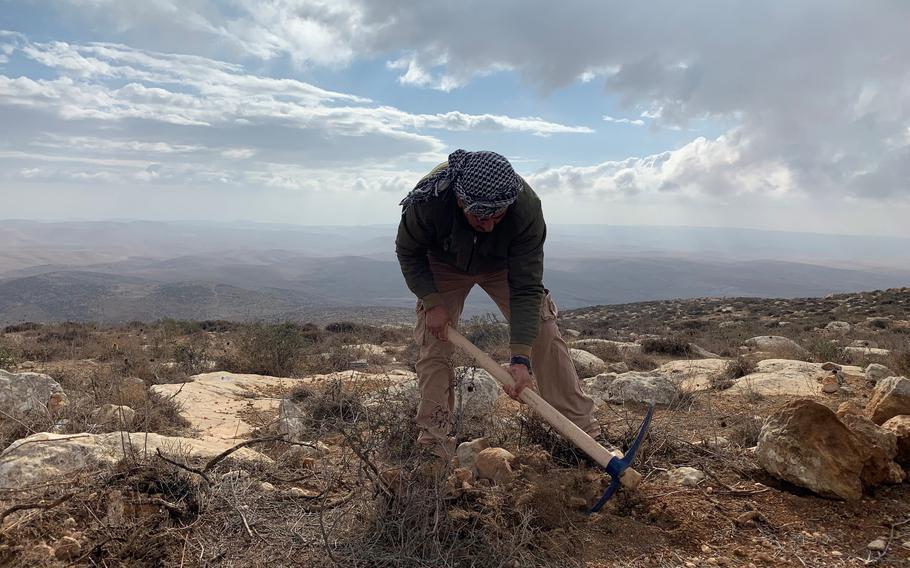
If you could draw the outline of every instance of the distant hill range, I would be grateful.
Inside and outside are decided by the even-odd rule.
[[[413,315],[414,298],[406,288],[394,256],[394,226],[342,227],[308,227],[246,223],[66,222],[0,221],[0,323],[67,320],[115,322],[164,318],[196,319],[340,321],[409,321]],[[677,298],[710,297],[811,297],[833,293],[898,287],[910,284],[910,239],[678,227],[555,226],[549,228],[545,282],[562,308]],[[469,297],[466,316],[496,309],[480,291]]]

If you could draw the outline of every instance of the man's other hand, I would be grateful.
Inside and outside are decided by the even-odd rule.
[[[509,370],[515,382],[511,388],[503,386],[505,391],[512,399],[518,400],[522,391],[531,384],[531,377],[527,366],[521,363],[510,365]]]
[[[450,322],[450,317],[447,308],[443,305],[438,305],[426,311],[425,318],[427,328],[431,334],[440,340],[447,341],[447,328]]]

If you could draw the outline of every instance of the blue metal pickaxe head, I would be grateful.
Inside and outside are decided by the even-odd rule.
[[[610,484],[600,499],[589,512],[594,513],[598,512],[605,503],[616,491],[619,486],[622,473],[629,467],[633,461],[641,443],[648,430],[653,413],[654,408],[654,404],[650,403],[644,419],[634,440],[622,458],[614,456],[608,463],[606,469],[611,478]]]

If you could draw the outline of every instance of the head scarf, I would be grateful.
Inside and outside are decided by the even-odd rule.
[[[447,166],[434,174],[423,179],[417,185],[400,203],[404,210],[416,203],[424,202],[443,193],[451,186],[461,201],[465,212],[481,217],[491,217],[515,201],[522,189],[522,182],[506,158],[494,152],[485,151],[469,152],[460,149],[449,155]]]

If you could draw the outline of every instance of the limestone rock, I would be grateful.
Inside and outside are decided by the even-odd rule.
[[[705,474],[700,470],[690,467],[679,467],[668,472],[668,476],[670,481],[675,484],[685,486],[697,486],[701,481],[705,479]]]
[[[849,400],[842,403],[837,409],[836,414],[839,418],[843,419],[844,416],[849,415],[865,415],[865,410],[859,403],[854,400]]]
[[[855,434],[861,439],[869,451],[869,458],[862,471],[861,478],[864,486],[875,486],[886,483],[897,484],[901,483],[905,477],[903,470],[894,462],[897,452],[897,440],[894,434],[883,429],[864,417],[856,415],[848,415],[843,417],[842,422]]]
[[[279,404],[278,411],[279,415],[278,422],[278,433],[288,437],[290,440],[301,440],[307,430],[307,425],[309,422],[308,416],[299,400],[292,397],[283,398]]]
[[[824,329],[828,332],[840,335],[845,335],[851,332],[852,328],[851,324],[847,322],[841,321],[832,321],[827,324]]]
[[[844,352],[849,355],[861,357],[876,356],[886,357],[890,355],[891,351],[887,349],[873,348],[845,347]]]
[[[464,442],[459,445],[456,451],[456,455],[458,459],[459,466],[463,468],[473,469],[475,463],[478,455],[482,451],[490,447],[487,438],[477,438],[468,442]]]
[[[867,380],[874,383],[878,383],[881,380],[891,376],[895,376],[895,373],[885,366],[877,363],[870,363],[865,370],[865,376]]]
[[[904,414],[910,414],[910,380],[904,377],[896,377],[892,376],[879,381],[874,389],[872,397],[866,407],[866,411],[871,420],[877,424],[882,424],[892,417]]]
[[[485,449],[478,453],[474,466],[473,473],[477,479],[488,479],[498,486],[507,483],[513,479],[514,474],[511,468],[511,463],[515,458],[515,456],[503,448],[494,448]]]
[[[720,357],[719,355],[709,351],[705,349],[694,343],[689,343],[688,347],[691,353],[703,358],[710,359],[716,359]]]
[[[625,373],[630,371],[628,366],[625,362],[619,361],[621,362],[615,362],[607,363],[606,372],[620,374]]]
[[[800,396],[820,396],[824,379],[829,375],[831,371],[824,371],[821,364],[787,359],[769,359],[760,361],[757,365],[754,372],[734,381],[732,386],[722,393],[727,396],[749,395],[753,394],[773,396],[785,395]],[[841,372],[847,374],[859,374],[863,371],[858,367],[848,366],[841,366]]]
[[[65,561],[69,561],[77,558],[81,552],[81,546],[77,539],[70,536],[64,536],[58,540],[54,546],[54,555],[58,560]]]
[[[64,478],[70,479],[76,474],[115,464],[127,454],[154,455],[157,448],[167,454],[187,455],[198,458],[210,458],[234,446],[236,441],[171,437],[150,433],[113,432],[105,434],[92,434],[86,433],[67,435],[47,433],[38,433],[14,442],[0,454],[0,488],[22,488]],[[248,448],[241,448],[230,455],[238,459],[270,461],[266,456]]]
[[[48,375],[34,372],[12,373],[0,370],[0,410],[11,415],[18,416],[41,412],[54,411],[66,404],[67,398],[61,386]]]
[[[232,440],[248,435],[254,428],[241,417],[251,411],[274,411],[280,402],[274,395],[275,390],[288,390],[304,382],[300,380],[259,375],[222,372],[213,372],[193,376],[188,383],[153,385],[150,390],[163,396],[170,397],[181,406],[181,415],[204,437]],[[347,372],[343,376],[350,377],[351,373]]]
[[[849,345],[849,347],[868,348],[878,348],[877,342],[870,340],[852,340]]]
[[[347,345],[343,346],[344,350],[352,352],[356,354],[360,354],[368,356],[381,356],[386,355],[386,348],[373,344],[357,344],[353,345]]]
[[[640,372],[632,371],[623,374],[605,373],[585,380],[586,392],[599,403],[606,402],[624,403],[629,402],[653,402],[657,404],[670,405],[678,395],[678,387],[664,375],[653,372]]]
[[[707,390],[711,388],[714,379],[725,372],[729,363],[727,359],[713,358],[682,360],[670,361],[660,366],[655,372],[665,375],[674,382],[678,384],[682,390],[693,392]]]
[[[461,413],[463,419],[471,421],[489,417],[496,401],[504,392],[499,383],[486,370],[476,367],[457,367],[455,371],[456,381],[460,381],[455,390],[455,411]]]
[[[866,445],[825,406],[808,399],[800,399],[784,405],[766,420],[759,437],[756,455],[760,465],[771,474],[792,483],[809,489],[821,495],[846,499],[860,499],[863,487],[861,477],[863,469],[870,456]]]
[[[569,342],[569,346],[583,349],[598,346],[616,349],[622,353],[642,353],[642,347],[639,343],[617,341],[601,339],[581,339]]]
[[[128,428],[132,425],[137,412],[128,406],[120,405],[107,404],[92,412],[92,418],[96,424],[121,428]]]
[[[841,421],[852,431],[856,434],[868,444],[878,446],[884,450],[889,459],[894,459],[898,452],[898,443],[896,433],[887,430],[882,426],[877,425],[863,415],[850,414],[841,417]]]
[[[758,351],[768,351],[766,352],[781,351],[790,352],[801,355],[807,354],[805,349],[791,339],[781,336],[767,335],[769,336],[759,336],[748,339],[742,345]]]
[[[897,448],[897,454],[895,459],[898,463],[905,464],[910,464],[910,415],[899,415],[891,418],[882,425],[882,429],[895,435]]]
[[[574,364],[577,373],[580,378],[585,378],[594,376],[605,371],[606,365],[604,361],[598,357],[582,349],[570,348],[569,352]]]

